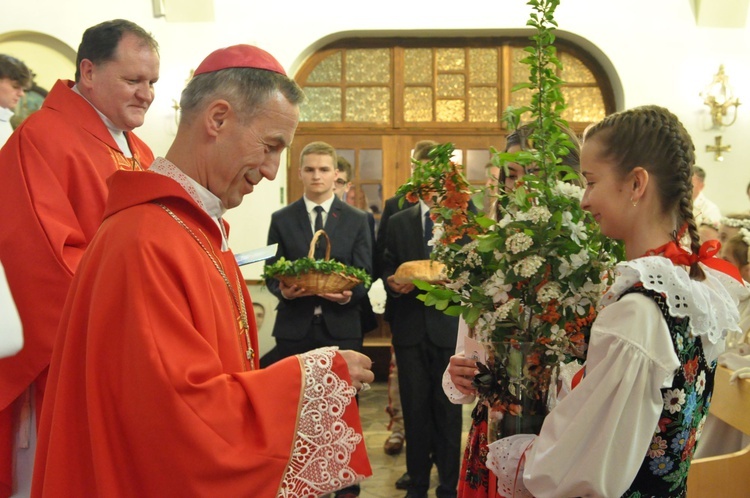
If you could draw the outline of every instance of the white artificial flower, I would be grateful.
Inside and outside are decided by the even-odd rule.
[[[560,283],[555,282],[548,282],[542,286],[537,293],[537,301],[540,303],[545,304],[553,300],[559,300],[562,296],[562,292]]]
[[[521,212],[515,217],[521,221],[530,221],[537,224],[546,223],[551,218],[551,214],[547,206],[541,205],[543,206],[534,206],[530,208],[527,212]]]
[[[525,258],[519,262],[514,265],[514,270],[516,273],[518,275],[525,278],[529,278],[534,275],[544,262],[544,258],[540,256],[536,255],[532,255]]]
[[[568,227],[571,231],[571,237],[578,245],[582,245],[580,241],[588,239],[588,234],[585,225],[580,221],[574,224],[572,219],[573,215],[570,211],[567,211],[562,214],[562,222],[564,226]]]
[[[569,260],[561,257],[559,258],[560,262],[559,269],[560,277],[564,278],[568,276],[583,265],[589,262],[590,258],[586,249],[582,249],[579,253],[570,255]]]
[[[514,221],[513,217],[509,214],[505,214],[502,219],[497,222],[497,226],[502,229],[503,228],[504,228],[509,224]]]
[[[433,237],[428,243],[429,246],[436,247],[440,245],[439,243],[443,236],[444,230],[443,223],[435,223],[433,226]]]
[[[506,302],[497,308],[493,314],[495,321],[501,321],[506,320],[516,303],[516,299],[511,299]]]
[[[530,248],[533,244],[533,239],[529,236],[523,232],[518,232],[511,235],[506,241],[505,245],[508,250],[513,254],[517,254],[526,250]]]
[[[502,302],[506,302],[508,299],[508,293],[512,288],[512,284],[505,284],[505,275],[501,270],[497,270],[491,277],[481,285],[486,296],[491,298],[495,304]]]
[[[574,270],[579,268],[590,261],[590,257],[586,249],[582,249],[579,253],[571,255],[570,258],[571,264]]]
[[[461,247],[458,252],[461,253],[468,253],[475,252],[475,251],[479,244],[477,240],[472,240]]]
[[[456,292],[461,291],[462,288],[470,285],[470,273],[467,271],[463,271],[458,277],[445,283],[445,287]]]
[[[562,195],[569,198],[573,198],[579,201],[583,198],[584,190],[580,187],[574,184],[560,181],[557,181],[552,190],[557,194]]]
[[[558,258],[560,262],[558,269],[560,278],[564,278],[568,276],[572,273],[573,269],[571,263],[567,259],[560,257],[562,258]]]

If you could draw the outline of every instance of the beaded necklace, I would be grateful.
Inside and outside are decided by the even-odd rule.
[[[235,271],[237,295],[236,295],[224,270],[220,263],[188,225],[166,206],[160,203],[154,202],[166,212],[193,237],[209,258],[223,279],[233,302],[235,308],[238,314],[237,323],[239,330],[238,340],[241,350],[246,345],[245,356],[253,369],[253,360],[255,353],[251,341],[249,333],[249,324],[244,300],[241,294],[239,277]],[[243,359],[243,370],[246,370],[245,363]],[[243,336],[246,343],[244,346],[242,343]]]

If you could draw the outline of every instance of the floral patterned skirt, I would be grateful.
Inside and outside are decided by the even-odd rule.
[[[472,412],[472,422],[468,435],[467,445],[465,449],[458,486],[458,498],[500,498],[497,489],[496,476],[487,468],[486,463],[488,451],[487,428],[487,408],[484,403],[478,402]]]

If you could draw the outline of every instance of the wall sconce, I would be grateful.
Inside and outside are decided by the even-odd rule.
[[[734,92],[728,81],[728,77],[724,71],[724,66],[720,65],[718,72],[713,78],[713,80],[700,95],[704,98],[704,104],[710,108],[711,115],[713,126],[717,128],[723,126],[727,127],[732,125],[736,121],[737,115],[737,108],[740,104],[739,99],[734,96]],[[729,109],[733,109],[733,116],[730,121],[726,122]]]

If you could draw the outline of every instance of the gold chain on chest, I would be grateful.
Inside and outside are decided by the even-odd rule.
[[[242,350],[242,337],[244,336],[247,348],[244,354],[253,369],[254,352],[249,333],[249,325],[245,303],[241,294],[239,277],[235,272],[237,295],[236,295],[224,270],[221,264],[216,257],[203,243],[190,227],[165,205],[156,202],[154,203],[160,207],[167,213],[181,226],[188,232],[203,250],[209,258],[224,281],[238,314],[237,323],[238,322],[240,346]],[[245,362],[243,359],[243,369],[245,369]]]

